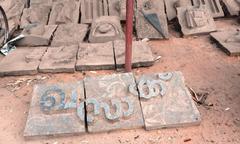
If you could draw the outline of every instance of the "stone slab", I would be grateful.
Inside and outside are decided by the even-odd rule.
[[[52,46],[62,46],[77,45],[83,41],[87,33],[88,29],[88,25],[82,24],[65,24],[63,25],[59,25],[57,29],[54,34],[53,39],[51,43]]]
[[[235,16],[239,15],[240,9],[240,2],[239,2],[236,0],[222,0],[227,9],[230,14],[230,15]]]
[[[79,12],[80,6],[80,0],[58,0],[53,2],[52,10],[50,15],[48,24],[52,25],[59,24],[77,23],[79,22],[80,10]]]
[[[57,28],[57,25],[38,25],[35,27],[29,28],[25,28],[22,32],[22,33],[24,36],[24,38],[16,42],[16,45],[19,46],[48,46],[50,43],[51,39],[53,35],[53,34]]]
[[[49,47],[46,53],[45,53],[39,66],[39,72],[48,73],[57,73],[66,72],[71,73],[75,72],[75,66],[77,53],[78,49],[78,45],[74,45],[70,46],[53,47]]]
[[[115,74],[111,75],[92,78],[87,78],[84,80],[85,86],[86,95],[86,99],[92,100],[96,100],[95,106],[97,107],[94,114],[91,106],[86,103],[87,107],[87,112],[88,128],[88,132],[92,133],[95,132],[114,131],[112,130],[123,129],[138,128],[143,126],[143,121],[142,114],[139,101],[138,96],[132,95],[128,90],[128,86],[133,83],[135,83],[134,78],[132,73],[127,73],[123,74]],[[97,114],[97,108],[100,111]],[[109,111],[106,109],[109,108]],[[92,117],[92,121],[90,121],[91,119]]]
[[[107,0],[81,0],[81,23],[88,24],[92,23],[92,21],[93,21],[97,18],[101,16],[108,16],[108,4]]]
[[[111,16],[116,16],[120,17],[120,20],[126,20],[126,0],[120,0],[122,1],[118,0],[108,0],[109,14]]]
[[[48,21],[48,17],[50,13],[51,9],[50,7],[46,6],[37,6],[33,7],[33,6],[30,8],[25,8],[23,11],[23,13],[21,17],[21,21],[20,28],[30,27],[32,25],[39,25],[37,24],[47,25]]]
[[[27,137],[48,136],[54,135],[52,136],[65,135],[72,135],[85,133],[85,122],[80,120],[77,115],[76,112],[80,102],[84,100],[84,92],[83,83],[84,82],[80,81],[75,83],[57,84],[52,84],[36,85],[33,91],[33,95],[29,111],[24,132],[24,136]]]
[[[199,112],[195,105],[191,95],[186,87],[184,82],[184,78],[181,72],[172,72],[168,73],[159,73],[137,76],[138,89],[139,91],[142,110],[144,118],[145,128],[148,130],[177,127],[188,126],[199,125],[201,120]]]
[[[177,15],[179,23],[180,24],[182,33],[186,36],[189,35],[199,34],[208,33],[215,31],[216,31],[216,26],[214,21],[213,18],[208,10],[205,6],[200,7],[200,8],[192,6],[187,6],[189,7],[178,7],[177,10],[178,15]]]
[[[154,58],[152,53],[151,48],[146,42],[138,41],[133,41],[132,54],[132,63],[133,67],[137,67],[152,66],[154,63]],[[115,56],[117,68],[121,68],[124,67],[125,61],[125,41],[119,40],[115,41],[114,42],[114,46]]]
[[[202,5],[205,5],[206,7],[210,12],[212,16],[212,17],[216,18],[220,17],[224,17],[224,13],[222,7],[220,3],[220,0],[193,0],[193,5],[198,7]]]
[[[53,0],[30,0],[30,7],[37,6],[47,6],[52,7]]]
[[[17,49],[12,51],[5,57],[1,60],[0,65],[0,76],[9,76],[26,75],[30,75],[37,74],[37,70],[40,63],[40,61],[43,55],[47,49],[47,47],[41,47],[37,48],[29,47],[23,47],[21,48],[17,48]]]
[[[77,56],[76,70],[80,71],[93,70],[102,70],[115,69],[114,54],[113,47],[113,43],[111,42],[106,43],[92,44],[86,43],[82,43],[79,45],[78,58]]]
[[[166,14],[165,15],[164,1],[162,0],[138,0],[135,2],[137,2],[136,21],[136,26],[137,37],[141,39],[145,38],[156,39],[161,39],[165,38],[161,35],[163,34],[167,39],[169,37],[167,21]],[[157,31],[145,18],[142,12],[141,11],[145,5],[149,5],[150,9],[146,9],[147,12],[157,14],[161,26],[162,32],[162,34]]]
[[[228,54],[228,55],[233,56],[239,56],[240,54],[240,31],[236,29],[227,29],[229,30],[218,31],[220,32],[215,32],[210,34],[211,38],[217,42],[220,48]]]

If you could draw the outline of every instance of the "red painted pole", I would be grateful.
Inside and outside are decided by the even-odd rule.
[[[131,72],[132,70],[132,41],[133,25],[133,21],[134,5],[134,0],[127,0],[126,5],[126,30],[125,35],[126,43],[125,41],[126,46],[125,55],[125,71],[127,72]]]

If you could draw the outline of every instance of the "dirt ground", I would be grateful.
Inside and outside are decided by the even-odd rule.
[[[202,121],[200,126],[149,131],[143,129],[139,129],[109,132],[110,133],[87,134],[75,136],[44,138],[39,138],[31,140],[24,140],[23,133],[28,113],[33,85],[37,83],[44,83],[67,82],[80,80],[87,75],[95,76],[115,73],[117,71],[102,71],[81,73],[77,72],[73,74],[40,74],[36,76],[6,77],[0,79],[0,144],[78,144],[116,144],[120,143],[139,144],[179,144],[183,143],[196,144],[206,144],[210,143],[221,144],[240,144],[240,57],[229,57],[211,42],[208,35],[184,38],[177,38],[179,34],[170,29],[171,36],[170,40],[158,41],[150,41],[155,56],[162,56],[161,60],[157,62],[152,67],[135,69],[133,73],[137,74],[170,71],[182,71],[185,77],[187,85],[192,88],[198,93],[208,94],[207,102],[214,105],[209,108],[202,106],[197,106],[201,114]],[[221,19],[216,22],[218,28],[239,27],[235,19]],[[42,77],[47,77],[47,79],[34,81],[28,84],[24,83],[20,85],[20,89],[14,89],[7,85],[12,82],[23,79],[39,79]]]

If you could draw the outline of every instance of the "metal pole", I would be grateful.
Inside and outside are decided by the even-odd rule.
[[[133,25],[133,21],[134,5],[134,0],[127,0],[126,5],[126,30],[125,35],[126,43],[125,41],[126,46],[125,55],[125,71],[127,72],[131,72],[132,70],[132,41]]]

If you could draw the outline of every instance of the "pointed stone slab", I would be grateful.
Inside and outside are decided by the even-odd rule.
[[[115,67],[114,57],[113,46],[113,42],[110,42],[106,43],[100,43],[96,44],[82,43],[79,45],[78,58],[77,56],[76,70],[80,71],[93,70],[103,70],[114,69]]]
[[[74,46],[69,46],[53,47],[49,47],[47,51],[43,57],[41,62],[39,66],[39,72],[41,72],[48,73],[46,72],[53,73],[67,72],[71,73],[75,72],[76,54],[77,56],[78,46],[76,45],[72,45]]]
[[[49,85],[51,84],[38,85],[34,86],[33,95],[27,120],[24,132],[24,136],[27,137],[47,136],[52,135],[56,136],[59,135],[73,135],[78,134],[85,133],[85,123],[79,119],[76,113],[77,108],[79,104],[84,98],[84,92],[83,83],[84,82],[80,81],[75,83],[61,84],[55,84]]]
[[[47,49],[47,47],[40,47],[36,48],[32,47],[21,47],[23,48],[18,47],[17,49],[12,51],[5,57],[1,60],[0,65],[0,76],[9,76],[26,75],[30,75],[37,74],[38,67],[40,63],[40,61],[43,55]]]
[[[137,77],[138,87],[142,109],[146,129],[149,130],[164,128],[179,127],[186,126],[199,125],[201,120],[200,118],[200,114],[193,101],[191,95],[185,85],[183,76],[181,72],[173,72],[169,73],[160,73],[144,75]]]
[[[82,24],[75,24],[71,23],[73,24],[67,24],[59,25],[56,31],[55,31],[51,45],[54,46],[60,46],[77,45],[83,41],[87,33],[88,29],[88,25]]]
[[[228,30],[225,30],[217,32],[211,33],[210,35],[214,41],[216,41],[221,49],[226,52],[229,56],[239,56],[240,54],[240,31],[236,29],[232,29]]]
[[[152,66],[154,62],[153,54],[152,53],[151,48],[147,43],[140,41],[133,41],[133,47],[132,51],[133,55],[132,62],[133,67],[137,67]],[[117,68],[121,68],[124,66],[125,62],[125,41],[121,40],[118,40],[114,41],[114,47],[116,62]]]
[[[99,132],[110,131],[119,129],[123,129],[138,128],[143,126],[143,121],[142,114],[138,97],[132,94],[128,90],[129,84],[135,83],[134,78],[132,73],[126,73],[124,74],[115,74],[111,75],[92,78],[87,78],[84,80],[86,93],[86,99],[95,99],[99,104],[95,106],[100,106],[99,111],[95,111],[96,115],[93,112],[91,105],[87,105],[87,118],[89,121],[91,117],[93,122],[88,122],[88,132],[92,133],[95,132]],[[105,107],[110,106],[110,115],[106,116],[104,110],[101,106]],[[113,103],[120,103],[119,107],[120,108],[116,110],[116,107],[112,106],[111,99]],[[129,100],[130,104],[130,108],[125,100]],[[121,112],[117,111],[117,110],[121,109],[123,110]]]

